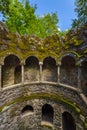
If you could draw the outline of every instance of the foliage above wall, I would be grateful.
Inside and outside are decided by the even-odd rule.
[[[28,34],[35,34],[40,37],[45,37],[49,35],[51,35],[56,32],[57,33],[59,32],[57,22],[58,24],[58,20],[59,21],[56,13],[51,13],[45,14],[42,16],[37,15],[35,14],[37,7],[36,5],[32,6],[29,1],[30,0],[4,0],[6,1],[0,0],[0,12],[3,16],[2,21],[4,21],[4,22],[7,26],[11,32],[16,32],[16,31],[21,35],[26,34],[30,35]]]
[[[58,58],[63,54],[67,52],[73,52],[79,56],[83,56],[82,55],[87,53],[87,34],[87,24],[86,24],[82,27],[78,29],[71,30],[64,36],[59,36],[59,35],[55,33],[55,34],[51,36],[47,36],[46,38],[40,38],[35,35],[30,35],[24,34],[26,35],[20,35],[16,32],[17,33],[11,33],[5,25],[1,22],[0,23],[0,55],[3,56],[10,53],[16,54],[22,58],[26,58],[24,57],[31,55],[35,55],[41,58],[48,56],[53,56],[57,58]]]

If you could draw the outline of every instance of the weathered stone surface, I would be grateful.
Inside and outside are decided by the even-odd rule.
[[[82,28],[82,32],[80,29],[76,31],[77,30],[71,30],[70,38],[68,33],[66,37],[61,38],[55,34],[44,39],[41,39],[34,35],[27,35],[21,36],[17,33],[11,34],[4,24],[0,22],[0,60],[1,68],[0,79],[1,83],[0,94],[0,130],[61,130],[65,128],[64,124],[63,113],[65,112],[69,114],[75,122],[76,130],[86,130],[87,116],[87,101],[86,103],[87,93],[86,89],[87,83],[87,77],[86,70],[87,72],[86,55],[86,51],[84,54],[83,50],[87,51],[86,50],[86,44],[87,40],[86,36],[87,30],[86,28]],[[76,43],[72,44],[74,40],[77,40],[79,36],[83,40],[82,44],[76,45]],[[64,42],[67,46],[66,40],[69,44],[68,48],[64,48]],[[65,56],[68,57],[67,60],[63,60]],[[43,113],[43,105],[45,108]],[[73,40],[73,37],[77,39]],[[79,64],[81,67],[78,68]],[[85,49],[82,49],[82,45],[83,47]],[[81,51],[80,53],[79,48]]]

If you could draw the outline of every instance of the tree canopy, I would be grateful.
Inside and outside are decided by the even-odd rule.
[[[58,27],[58,21],[59,21],[56,13],[51,13],[45,14],[41,17],[42,16],[37,16],[35,13],[36,9],[37,9],[36,5],[32,6],[30,4],[28,0],[20,0],[22,1],[16,0],[0,0],[0,11],[3,15],[3,20],[10,30],[10,31],[14,32],[18,31],[17,32],[22,35],[23,34],[35,34],[40,37],[44,37],[50,35],[54,34],[52,33],[57,33],[59,32]]]
[[[77,28],[81,26],[87,22],[87,0],[76,0],[75,3],[75,11],[77,14],[77,19],[74,19],[72,25],[72,27],[75,27],[73,28],[77,27]]]

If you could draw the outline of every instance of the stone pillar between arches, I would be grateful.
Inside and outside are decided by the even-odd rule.
[[[77,88],[80,93],[81,91],[81,66],[78,66],[78,88]]]
[[[81,65],[79,65],[78,68],[78,82],[77,80],[78,84],[78,85],[77,89],[79,93],[82,93],[81,86],[81,77],[82,71],[81,73],[82,69],[81,71]]]
[[[23,85],[24,83],[24,65],[22,63],[21,68],[21,81]]]
[[[43,62],[39,62],[40,70],[40,76],[39,81],[42,82],[42,70]]]
[[[60,82],[60,64],[58,64],[57,67],[57,73],[58,79],[57,77],[58,81],[58,85]]]

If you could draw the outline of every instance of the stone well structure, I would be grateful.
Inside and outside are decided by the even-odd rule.
[[[71,30],[69,34],[67,34],[65,38],[63,37],[60,38],[57,34],[44,38],[46,39],[41,39],[34,35],[29,35],[31,36],[25,35],[21,36],[16,33],[12,33],[5,27],[3,23],[0,23],[0,130],[86,130],[87,128],[87,59],[86,48],[87,40],[86,38],[87,34],[86,25],[80,29],[76,30]]]

